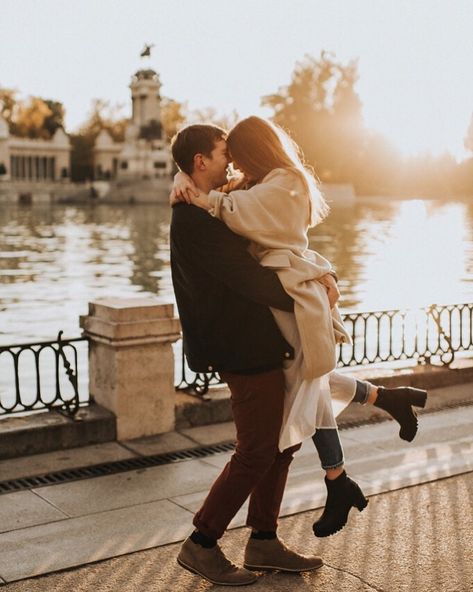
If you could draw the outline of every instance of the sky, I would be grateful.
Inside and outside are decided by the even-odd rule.
[[[14,0],[0,0],[0,87],[17,88],[21,96],[36,95],[61,101],[66,106],[66,129],[73,132],[86,119],[93,97],[124,104],[124,116],[130,113],[129,84],[131,75],[142,66],[154,68],[160,75],[163,95],[188,104],[190,109],[213,107],[223,115],[236,110],[241,117],[253,114],[270,117],[271,111],[260,106],[262,97],[289,83],[295,64],[307,55],[318,56],[322,50],[333,52],[341,62],[358,59],[359,79],[356,88],[363,104],[363,115],[367,126],[383,134],[405,154],[450,152],[457,158],[466,157],[463,142],[473,111],[473,0],[226,0]],[[151,60],[138,58],[144,43],[155,43]]]

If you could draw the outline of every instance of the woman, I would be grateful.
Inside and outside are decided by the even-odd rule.
[[[182,173],[176,177],[175,192],[223,221],[230,229],[251,241],[250,250],[262,265],[275,269],[285,289],[294,299],[294,314],[273,309],[273,315],[286,340],[292,344],[296,353],[294,360],[287,362],[285,369],[286,389],[285,411],[280,440],[281,451],[311,435],[326,473],[327,501],[323,514],[313,527],[316,536],[329,536],[344,527],[351,507],[366,508],[367,501],[358,485],[345,474],[342,449],[335,418],[351,400],[363,403],[369,402],[389,412],[401,424],[400,437],[411,441],[417,432],[417,419],[411,405],[424,406],[427,392],[409,388],[389,390],[375,387],[334,371],[336,363],[336,343],[350,341],[336,306],[337,293],[330,263],[317,253],[308,249],[307,230],[325,218],[328,208],[318,189],[313,175],[303,164],[295,145],[281,129],[258,117],[249,117],[236,125],[228,135],[227,144],[234,166],[242,172],[245,189],[237,189],[224,192],[212,191],[207,195],[195,190],[197,197],[192,197],[188,191],[191,181]]]

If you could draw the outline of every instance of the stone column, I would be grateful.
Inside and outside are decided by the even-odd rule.
[[[162,304],[158,299],[146,298],[121,299],[111,298],[89,303],[89,315],[81,317],[81,326],[90,340],[89,355],[89,385],[90,393],[97,403],[112,411],[117,416],[117,438],[123,440],[167,432],[174,430],[175,420],[174,359],[172,344],[180,338],[180,320],[174,316],[174,304]]]

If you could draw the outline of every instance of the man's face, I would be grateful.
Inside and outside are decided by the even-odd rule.
[[[210,157],[204,157],[207,170],[208,178],[214,188],[224,185],[227,181],[227,169],[230,162],[226,141],[223,139],[216,141]]]

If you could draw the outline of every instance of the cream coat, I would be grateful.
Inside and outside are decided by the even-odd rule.
[[[228,194],[215,191],[209,192],[210,213],[223,221],[230,229],[252,241],[251,251],[263,266],[275,269],[285,289],[295,302],[295,316],[301,340],[301,345],[304,356],[304,379],[313,379],[329,373],[336,367],[336,342],[351,342],[350,337],[343,325],[338,308],[330,309],[325,286],[316,281],[332,269],[330,263],[318,253],[308,249],[307,234],[310,216],[309,196],[300,178],[293,172],[283,169],[274,169],[260,183],[247,190],[236,190]]]

